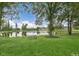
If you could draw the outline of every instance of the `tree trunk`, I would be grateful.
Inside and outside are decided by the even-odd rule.
[[[2,13],[2,9],[0,7],[0,32],[1,30],[1,25]]]
[[[68,34],[71,35],[72,33],[72,21],[70,17],[68,20]]]
[[[0,29],[1,31],[1,27],[2,23],[1,22],[2,16],[0,16]]]
[[[48,28],[49,32],[49,36],[52,37],[53,35],[52,31],[54,30],[54,25],[53,27],[54,21],[53,22],[54,16],[53,18],[56,6],[56,3],[52,4],[52,2],[50,3],[48,3],[48,11],[49,9],[48,15],[48,19],[49,23]],[[52,6],[54,6],[53,8],[52,10]]]
[[[52,25],[52,20],[50,20],[49,23],[48,28],[49,32],[48,32],[50,37],[54,36],[53,35],[52,31],[54,30],[53,23]]]
[[[9,21],[8,19],[8,29],[7,32],[8,30],[7,34],[8,38],[10,33],[9,32],[9,26],[10,28],[9,24],[10,26]]]
[[[16,24],[16,34],[15,34],[17,38],[17,22]]]
[[[39,27],[37,27],[37,36],[40,32],[39,31]]]
[[[0,26],[0,32],[1,30],[1,24]]]

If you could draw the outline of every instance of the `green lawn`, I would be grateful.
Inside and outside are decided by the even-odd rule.
[[[19,55],[24,56],[37,56],[35,55],[40,56],[49,56],[47,55],[54,56],[64,56],[62,55],[66,56],[65,55],[71,56],[69,55],[79,55],[79,34],[74,34],[70,36],[67,35],[63,36],[65,35],[60,36],[57,38],[51,38],[42,36],[38,37],[22,37],[12,38],[4,37],[0,37],[0,55],[4,55],[7,56],[5,55],[14,56],[21,56]]]

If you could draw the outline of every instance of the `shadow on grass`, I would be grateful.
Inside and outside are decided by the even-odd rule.
[[[52,36],[52,37],[44,35],[45,36],[28,36],[27,38],[30,40],[34,40],[47,38],[48,39],[57,38],[61,38],[58,36]]]
[[[79,33],[72,33],[71,35],[67,34],[63,36],[71,36],[69,37],[73,36],[72,37],[76,36],[74,37],[79,36]]]
[[[61,38],[58,36],[44,36],[42,37],[49,38]],[[40,37],[41,37],[41,36],[40,35]]]
[[[33,40],[38,38],[36,37],[38,36],[29,36],[26,38],[29,38],[30,40],[34,39]]]
[[[72,35],[79,36],[79,33],[72,33]]]

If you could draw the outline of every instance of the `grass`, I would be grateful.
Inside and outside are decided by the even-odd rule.
[[[79,55],[79,34],[74,34],[70,36],[66,35],[63,35],[57,38],[51,38],[43,36],[37,37],[20,37],[12,38],[4,37],[0,37],[0,55],[3,56],[66,56]]]

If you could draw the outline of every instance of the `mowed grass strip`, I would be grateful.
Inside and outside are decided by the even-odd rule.
[[[72,36],[64,35],[66,36],[62,36],[57,38],[50,38],[45,36],[33,37],[20,37],[12,38],[4,37],[0,37],[0,55],[3,56],[66,56],[79,55],[79,36],[77,35],[70,35]]]

